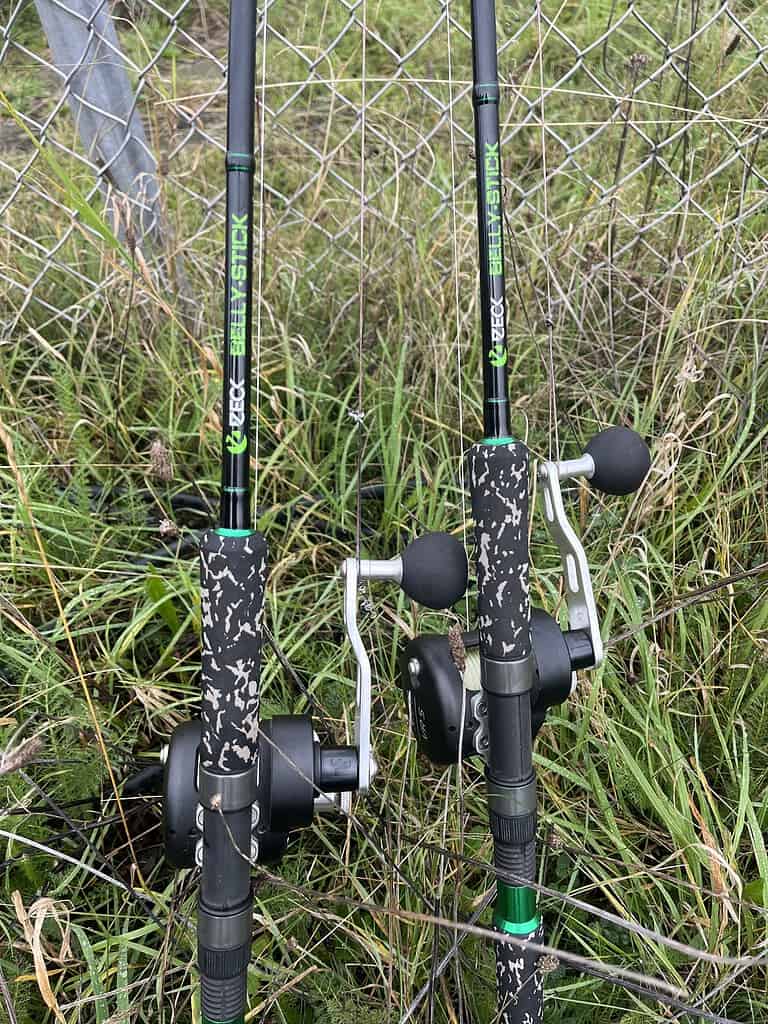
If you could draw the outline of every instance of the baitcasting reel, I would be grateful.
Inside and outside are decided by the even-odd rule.
[[[542,462],[538,470],[547,527],[561,554],[569,627],[563,632],[554,618],[538,607],[531,610],[531,640],[536,670],[531,695],[532,729],[535,738],[550,708],[562,702],[573,690],[578,669],[597,667],[603,659],[603,649],[588,563],[581,543],[566,515],[560,485],[565,480],[583,477],[604,494],[625,495],[639,489],[650,467],[650,452],[644,441],[633,430],[615,425],[593,436],[581,458],[557,462]],[[488,746],[487,712],[480,675],[479,637],[477,631],[457,635],[422,635],[409,642],[400,657],[401,683],[409,703],[419,749],[435,764],[446,765],[476,755],[483,757]],[[437,562],[432,571],[440,572]]]
[[[353,746],[325,747],[318,742],[310,715],[286,715],[260,720],[257,793],[243,793],[243,806],[252,805],[250,860],[265,863],[278,861],[286,849],[290,832],[310,825],[314,812],[349,808],[352,792],[366,792],[377,770],[371,749],[371,664],[357,625],[360,584],[366,580],[395,581],[412,600],[435,610],[449,608],[465,594],[468,572],[466,553],[460,542],[448,534],[436,532],[415,539],[399,557],[387,560],[346,559],[340,568],[344,581],[344,621],[356,663],[356,714]],[[201,724],[197,720],[177,726],[165,753],[163,796],[164,843],[167,860],[176,867],[201,866],[204,850],[202,839],[203,810],[198,789]]]

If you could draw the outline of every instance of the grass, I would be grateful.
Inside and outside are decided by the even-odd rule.
[[[628,13],[605,3],[545,5],[543,61],[537,60],[538,30],[509,4],[501,11],[506,149],[514,423],[537,457],[555,445],[548,400],[555,382],[559,453],[574,456],[597,428],[623,421],[648,437],[655,455],[650,481],[630,500],[575,493],[571,509],[588,546],[608,657],[549,718],[537,745],[544,898],[549,943],[567,952],[667,980],[720,1019],[762,1021],[768,1007],[764,969],[731,964],[764,948],[768,908],[765,515],[764,211],[744,212],[764,199],[759,141],[748,141],[768,90],[750,38],[768,39],[765,4],[732,3],[682,56],[619,109],[594,83],[628,95],[676,47],[717,12],[712,4],[676,9],[651,1]],[[176,549],[202,526],[201,514],[174,512],[174,496],[216,496],[222,260],[221,149],[224,108],[220,70],[191,40],[223,59],[227,17],[219,3],[185,8],[170,50],[143,78],[139,70],[167,39],[163,16],[126,3],[120,28],[160,164],[169,231],[147,274],[129,246],[93,224],[102,207],[89,170],[69,152],[77,138],[65,105],[41,149],[10,119],[0,160],[0,195],[9,196],[22,167],[25,185],[4,213],[1,390],[0,535],[0,750],[20,750],[18,765],[0,776],[2,890],[0,894],[0,1020],[39,1024],[57,1019],[40,992],[46,978],[66,1023],[196,1022],[192,873],[173,874],[162,858],[158,802],[123,798],[129,844],[113,788],[156,755],[175,724],[196,713],[200,614],[195,558]],[[269,107],[265,144],[266,246],[259,403],[258,521],[271,546],[267,624],[340,740],[349,728],[353,687],[336,566],[353,549],[358,445],[364,481],[385,483],[384,500],[364,505],[365,549],[385,558],[426,528],[462,529],[461,452],[481,429],[469,103],[456,103],[455,151],[436,104],[447,102],[445,29],[436,32],[403,66],[423,83],[395,82],[367,110],[364,330],[358,363],[360,121],[361,34],[353,27],[326,53],[350,18],[342,4],[275,5],[270,14]],[[493,883],[482,779],[476,766],[440,771],[418,756],[396,682],[398,648],[408,636],[466,620],[463,606],[446,617],[417,610],[391,589],[375,588],[363,627],[375,657],[374,735],[380,775],[350,821],[324,817],[296,841],[275,878],[257,870],[254,950],[249,978],[251,1019],[278,1024],[398,1021],[456,935],[418,916],[468,921]],[[566,966],[565,956],[548,978],[547,1022],[637,1024],[685,1019],[659,1002]],[[487,938],[470,934],[415,1019],[449,1023],[494,1020],[493,956]],[[46,53],[31,7],[12,24],[7,98],[17,115],[41,122],[59,96],[50,72],[29,55]],[[416,46],[439,11],[367,0],[367,23],[400,54]],[[532,531],[534,601],[562,613],[558,561],[537,514]],[[307,701],[270,652],[264,667],[264,713],[305,711]],[[398,61],[372,36],[366,48],[367,95],[398,74]],[[452,29],[453,77],[467,79],[466,10]],[[605,912],[677,940],[691,955],[606,919]],[[542,77],[555,88],[545,99],[546,144],[531,112]],[[752,161],[723,166],[737,137]],[[638,126],[656,142],[664,162],[650,163]],[[362,368],[364,427],[353,429]],[[456,179],[456,222],[441,200]],[[27,840],[51,846],[74,862],[35,852]],[[676,177],[696,183],[686,206],[681,201]],[[701,97],[730,82],[701,118]],[[133,892],[96,878],[86,867],[106,872]],[[152,895],[152,914],[139,893],[143,878]],[[606,51],[593,43],[613,23]],[[304,85],[312,60],[322,81]]]

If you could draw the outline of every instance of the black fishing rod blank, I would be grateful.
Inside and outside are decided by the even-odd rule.
[[[523,883],[535,880],[536,782],[532,756],[532,693],[535,670],[530,633],[528,530],[528,452],[524,443],[513,438],[509,419],[507,318],[504,267],[501,143],[499,129],[499,91],[494,0],[471,0],[471,18],[481,320],[484,394],[484,439],[469,450],[468,465],[476,551],[482,725],[486,757],[486,788],[498,881],[494,923],[498,930],[524,940],[541,941],[542,934],[534,890]],[[496,943],[499,1007],[503,1024],[526,1020],[533,1024],[542,1020],[542,981],[534,953],[518,944]]]
[[[227,82],[226,211],[222,442],[222,478],[220,530],[251,532],[250,488],[250,382],[252,350],[253,196],[255,161],[254,155],[256,7],[255,0],[231,0],[229,32],[229,58]]]
[[[252,529],[250,506],[250,445],[249,424],[251,359],[256,9],[255,0],[231,0],[229,30],[228,98],[226,163],[225,300],[223,371],[222,476],[220,526],[203,534],[200,546],[202,633],[202,696],[197,791],[203,828],[196,855],[201,870],[198,912],[198,954],[203,1024],[242,1024],[246,1008],[247,969],[250,958],[253,901],[250,872],[254,806],[257,798],[261,622],[267,566],[266,539]]]
[[[507,320],[504,270],[502,173],[499,126],[499,93],[494,0],[471,0],[471,22],[473,69],[473,93],[480,287],[480,312],[482,337],[485,437],[494,440],[509,438],[511,431],[509,416]]]

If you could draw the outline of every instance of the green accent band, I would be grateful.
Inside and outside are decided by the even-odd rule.
[[[240,152],[234,151],[230,151],[227,155],[234,157],[242,157],[246,159],[250,159],[255,155],[252,153]],[[228,1024],[228,1022],[223,1022],[223,1024]]]
[[[239,172],[250,173],[252,169],[248,166],[229,164],[226,171],[235,171]],[[229,1024],[226,1021],[225,1024]]]
[[[500,930],[507,934],[512,934],[522,936],[527,936],[532,934],[536,931],[540,924],[540,917],[537,915],[528,921],[519,923],[509,922],[498,919],[494,916],[494,925]]]
[[[242,487],[235,487],[227,486],[222,489],[228,493],[248,493],[248,488]]]
[[[508,934],[527,935],[535,931],[539,924],[539,916],[536,909],[536,895],[534,890],[528,887],[512,886],[499,882],[497,888],[497,898],[493,916],[493,922],[496,927]]]
[[[248,529],[239,529],[221,528],[222,527],[216,529],[216,533],[222,536],[229,537],[244,537],[253,535],[255,531]],[[239,1024],[235,1021],[233,1022],[209,1022],[209,1024]]]
[[[483,445],[494,446],[516,443],[516,439],[513,437],[501,437],[499,438],[483,438],[481,442]]]

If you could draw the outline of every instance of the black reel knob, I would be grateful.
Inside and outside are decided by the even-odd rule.
[[[646,443],[634,430],[621,426],[612,426],[595,435],[586,446],[585,453],[591,456],[595,467],[590,483],[602,492],[612,495],[627,495],[638,489],[648,473],[651,463],[650,451]]]
[[[443,532],[433,532],[422,536],[411,542],[402,554],[402,572],[401,587],[406,594],[418,603],[434,610],[450,608],[465,594],[468,581],[468,565],[466,553],[460,541],[451,535]]]

